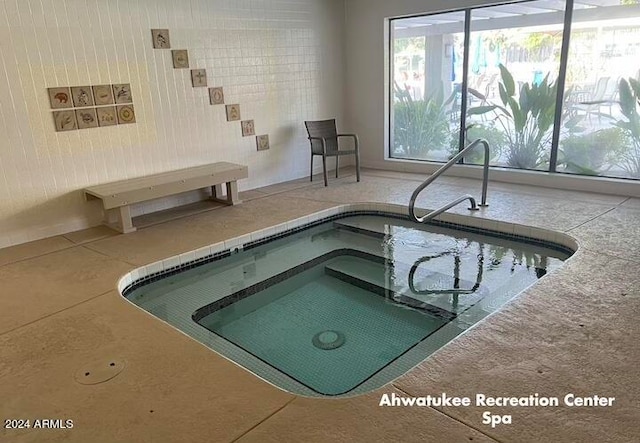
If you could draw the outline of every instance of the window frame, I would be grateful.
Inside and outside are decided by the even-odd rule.
[[[458,149],[464,149],[464,130],[466,126],[468,106],[468,80],[470,57],[472,15],[473,11],[503,5],[524,4],[537,0],[515,0],[476,6],[448,9],[420,14],[416,14],[389,18],[386,22],[386,32],[388,56],[386,62],[386,80],[385,127],[385,160],[410,162],[439,165],[446,161],[414,159],[399,157],[393,155],[394,118],[393,114],[394,94],[393,86],[395,69],[394,44],[394,21],[415,17],[429,17],[454,12],[464,12],[464,38],[463,67],[461,87],[461,104]],[[639,182],[640,178],[581,174],[558,171],[558,155],[560,144],[563,108],[573,20],[574,0],[565,0],[565,7],[563,21],[563,31],[557,81],[556,109],[551,137],[550,157],[548,169],[528,169],[506,166],[490,166],[493,168],[536,173],[559,175],[596,179],[621,180],[633,182]],[[460,159],[459,164],[464,165],[464,159]],[[467,163],[467,166],[475,167]]]

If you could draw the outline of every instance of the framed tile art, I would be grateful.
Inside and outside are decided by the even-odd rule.
[[[243,120],[245,121],[241,121],[241,125],[242,133],[243,137],[255,135],[255,131],[254,122],[253,120]]]
[[[54,109],[69,108],[73,107],[73,104],[70,87],[56,87],[54,88],[48,88],[48,92],[51,108]]]
[[[113,84],[113,90],[114,100],[116,104],[132,103],[133,101],[131,92],[131,88],[130,84]]]
[[[97,112],[97,118],[99,126],[101,127],[117,125],[117,119],[116,108],[112,106],[107,106],[109,107],[104,107],[96,108]]]
[[[94,105],[94,100],[92,91],[91,86],[79,86],[75,87],[71,87],[71,93],[74,107],[86,107]]]
[[[256,136],[256,140],[257,150],[259,151],[266,150],[270,149],[269,138],[270,137],[267,134],[261,135]]]
[[[98,121],[96,112],[96,108],[87,108],[85,109],[79,109],[75,111],[76,115],[78,129],[83,129],[94,128],[98,127]]]
[[[207,85],[207,79],[206,70],[204,69],[192,69],[191,71],[192,85],[194,87],[206,87]]]
[[[124,105],[122,106],[117,106],[116,109],[118,121],[118,124],[128,124],[136,122],[135,113],[133,105]]]
[[[240,105],[238,104],[229,104],[231,105],[226,105],[226,111],[227,121],[237,121],[241,120],[240,109]]]
[[[152,29],[153,48],[158,49],[168,49],[171,47],[170,44],[169,29]]]
[[[210,104],[213,105],[219,105],[224,104],[224,95],[223,88],[221,87],[211,87],[213,88],[209,88],[209,92]]]
[[[189,68],[189,59],[187,50],[172,50],[172,54],[173,66],[174,68],[179,69]]]
[[[93,92],[95,101],[95,105],[107,105],[114,104],[113,90],[111,85],[98,85],[93,87]]]
[[[55,126],[56,131],[58,132],[75,130],[79,128],[78,127],[76,118],[76,114],[74,110],[67,110],[63,111],[54,111],[53,115]]]

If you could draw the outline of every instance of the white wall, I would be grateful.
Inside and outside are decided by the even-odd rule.
[[[16,244],[99,224],[101,216],[98,206],[84,202],[81,191],[84,186],[218,161],[230,161],[248,165],[250,178],[240,183],[241,191],[308,175],[309,150],[302,122],[306,118],[335,117],[342,120],[344,105],[344,0],[0,0],[0,237],[0,247]],[[137,124],[55,133],[47,92],[47,87],[102,84],[131,83],[137,117]],[[256,134],[268,133],[272,144],[270,151],[256,152],[254,137],[242,137],[239,122],[226,122],[223,106],[209,106],[206,88],[192,88],[188,70],[173,70],[170,51],[152,49],[150,28],[170,28],[172,48],[189,50],[191,68],[207,68],[210,86],[224,86],[226,103],[240,103],[243,119],[255,119]]]

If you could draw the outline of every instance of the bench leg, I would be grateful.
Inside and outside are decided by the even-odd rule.
[[[125,206],[119,207],[117,212],[118,218],[118,222],[119,227],[123,233],[128,233],[136,231],[136,229],[133,225],[131,215],[130,206]]]
[[[230,205],[233,205],[241,203],[239,199],[237,183],[236,181],[231,181],[226,184],[227,192],[227,200]]]
[[[104,223],[108,226],[122,233],[128,233],[135,232],[137,228],[133,227],[131,215],[130,206],[127,205],[105,211],[105,216]],[[112,223],[110,215],[115,214],[116,221]]]
[[[239,201],[237,182],[236,181],[226,182],[226,198],[222,199],[222,184],[214,185],[212,188],[212,200],[224,203],[230,205],[235,205],[241,203],[240,199]]]
[[[223,193],[222,188],[222,184],[218,184],[213,186],[212,187],[212,197],[215,199],[219,199],[222,197]]]

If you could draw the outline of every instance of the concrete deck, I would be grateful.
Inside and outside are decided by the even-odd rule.
[[[582,246],[564,267],[540,280],[501,310],[392,383],[369,395],[336,400],[302,398],[279,390],[123,300],[115,289],[119,276],[141,265],[280,223],[342,203],[370,201],[405,204],[423,176],[364,169],[362,182],[356,183],[351,176],[330,180],[329,186],[303,179],[246,192],[241,206],[216,208],[121,235],[101,227],[0,250],[0,419],[12,419],[72,419],[73,429],[0,429],[0,442],[189,442],[193,441],[356,442],[388,441],[425,442],[638,442],[640,341],[640,208],[640,199],[494,183],[489,184],[489,206],[477,216],[563,231],[575,237]],[[484,408],[378,407],[382,393],[406,396],[449,395],[473,397],[477,392],[495,396],[565,395],[617,397],[611,408]],[[426,191],[428,198],[417,205],[434,208],[464,193],[479,194],[479,181],[444,177]],[[88,386],[75,382],[75,374],[111,359],[126,362],[124,371],[107,382]],[[512,424],[492,428],[481,422],[483,410],[512,415]],[[460,206],[452,211],[467,214]]]

